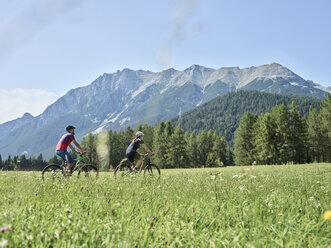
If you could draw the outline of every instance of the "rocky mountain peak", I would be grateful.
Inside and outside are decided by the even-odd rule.
[[[22,118],[27,119],[35,118],[31,115],[31,114],[27,112],[28,113],[25,113],[22,117]]]

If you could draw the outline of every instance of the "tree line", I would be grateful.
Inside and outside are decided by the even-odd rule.
[[[270,113],[264,113],[257,116],[247,111],[243,116],[235,133],[234,146],[234,160],[236,165],[267,164],[309,163],[312,162],[331,162],[331,98],[329,93],[321,106],[320,111],[310,106],[308,117],[300,114],[294,101],[288,108],[283,104],[275,106]]]
[[[218,134],[224,137],[231,148],[234,144],[234,134],[244,113],[248,111],[253,114],[258,115],[269,112],[277,105],[283,104],[286,106],[290,106],[291,102],[294,101],[301,115],[308,116],[310,106],[319,110],[321,102],[320,100],[296,96],[275,94],[256,91],[239,91],[217,97],[210,101],[201,105],[196,108],[170,120],[174,127],[181,123],[181,127],[186,131],[192,131],[199,132],[211,129],[216,130]]]
[[[47,165],[47,161],[44,160],[42,154],[36,157],[32,156],[28,158],[26,158],[25,154],[24,154],[20,156],[13,156],[13,157],[9,155],[7,159],[3,160],[1,154],[0,155],[0,170],[41,170]]]
[[[143,138],[144,142],[154,153],[153,162],[161,168],[185,168],[202,167],[223,166],[228,164],[228,148],[224,137],[219,136],[216,131],[210,130],[199,133],[183,131],[180,125],[174,127],[170,121],[160,122],[157,126],[143,125],[138,125],[136,129],[127,128],[126,130],[117,132],[112,130],[100,133],[94,136],[90,132],[82,143],[87,152],[86,157],[89,163],[99,164],[104,172],[116,167],[125,156],[126,149],[134,137],[136,131],[141,131],[145,134]],[[139,152],[143,153],[144,151],[142,147]]]

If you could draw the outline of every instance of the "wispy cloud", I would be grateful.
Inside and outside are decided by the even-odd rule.
[[[62,14],[74,8],[86,0],[35,0],[26,5],[20,5],[24,6],[16,15],[9,18],[0,25],[0,65],[6,62],[12,55],[15,52],[19,49],[45,26]]]
[[[171,25],[171,29],[167,38],[164,42],[160,47],[158,51],[157,58],[159,63],[162,68],[168,68],[173,64],[175,60],[175,56],[173,52],[173,47],[178,43],[193,35],[197,35],[201,33],[202,27],[200,22],[190,23],[191,18],[197,6],[198,0],[184,0],[177,2],[183,5],[174,10]]]
[[[33,115],[38,115],[42,113],[45,109],[48,106],[55,101],[59,97],[54,93],[44,89],[12,89],[12,90],[0,88],[0,124],[17,118],[22,116],[24,113],[28,112]]]

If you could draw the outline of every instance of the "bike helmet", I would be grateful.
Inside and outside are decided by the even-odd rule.
[[[144,135],[144,133],[140,131],[139,131],[137,132],[136,133],[136,137],[140,137]]]
[[[75,129],[75,127],[71,125],[69,125],[66,127],[66,131],[69,132],[69,130]]]

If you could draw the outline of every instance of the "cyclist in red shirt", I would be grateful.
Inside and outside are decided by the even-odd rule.
[[[62,158],[66,163],[66,175],[69,172],[74,164],[74,161],[67,149],[68,145],[70,147],[72,151],[78,153],[75,149],[71,144],[72,141],[75,145],[77,147],[81,150],[81,152],[85,153],[85,152],[82,147],[78,144],[74,137],[75,131],[75,127],[70,125],[66,127],[66,129],[67,133],[62,136],[58,143],[56,147],[56,154]]]

